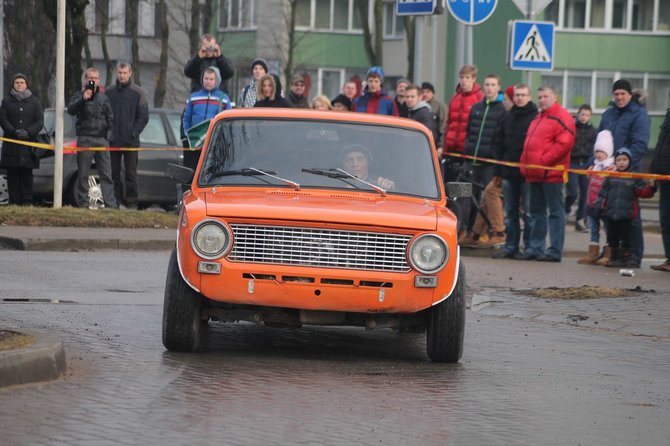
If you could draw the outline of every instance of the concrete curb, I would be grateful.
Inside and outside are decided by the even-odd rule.
[[[20,239],[0,236],[0,247],[5,246],[13,250],[28,251],[62,251],[122,249],[123,250],[168,250],[173,248],[175,244],[175,240],[132,240],[109,238],[111,239],[52,239],[28,238]]]
[[[66,370],[65,354],[61,339],[39,333],[25,331],[22,333],[36,337],[35,343],[28,347],[0,352],[0,387],[57,379]]]

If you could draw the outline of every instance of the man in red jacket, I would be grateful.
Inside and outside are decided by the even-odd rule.
[[[575,134],[575,122],[570,113],[557,102],[557,95],[551,86],[543,86],[538,89],[538,106],[540,113],[531,123],[528,129],[521,158],[521,173],[529,184],[530,202],[530,214],[533,221],[530,234],[529,243],[524,253],[514,257],[521,260],[535,260],[549,262],[560,262],[564,244],[566,219],[563,195],[563,186],[567,179],[567,174],[561,170],[550,170],[530,166],[561,167],[565,169],[569,168],[571,151],[574,144]],[[550,246],[545,250],[545,241],[549,229]]]
[[[459,71],[459,83],[456,89],[456,93],[451,99],[448,106],[445,131],[443,138],[443,147],[437,147],[438,155],[453,153],[463,154],[467,132],[467,124],[471,108],[474,104],[483,100],[484,94],[479,86],[476,82],[477,72],[477,68],[473,65],[464,65]],[[445,180],[449,181],[457,179],[457,175],[460,171],[463,163],[463,159],[457,158],[452,158],[447,155],[446,161],[449,165],[445,174]]]

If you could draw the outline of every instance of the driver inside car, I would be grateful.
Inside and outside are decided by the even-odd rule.
[[[393,180],[377,175],[369,170],[374,161],[371,152],[365,146],[358,144],[353,144],[344,148],[342,152],[342,168],[348,173],[354,176],[360,180],[374,184],[386,190],[394,190],[395,184]]]

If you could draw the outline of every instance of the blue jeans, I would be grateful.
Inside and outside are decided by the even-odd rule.
[[[529,247],[530,228],[532,227],[529,209],[530,204],[527,183],[522,179],[503,179],[503,190],[505,218],[506,239],[503,249],[505,253],[517,254],[519,251],[519,246],[521,237],[520,216],[520,205],[524,210],[524,246]]]
[[[565,209],[567,215],[570,211],[572,206],[577,200],[578,205],[575,215],[577,220],[586,219],[586,203],[588,184],[588,176],[574,173],[569,173],[568,180],[566,186]],[[584,162],[580,163],[576,161],[571,161],[570,168],[586,170],[590,165],[587,158]]]
[[[565,223],[566,219],[563,195],[563,183],[529,183],[530,199],[530,212],[533,219],[529,247],[530,253],[537,257],[542,256],[548,256],[561,260],[565,237]],[[545,241],[548,229],[550,245],[545,251]]]
[[[599,244],[600,240],[600,226],[601,220],[606,232],[607,230],[607,222],[605,219],[595,218],[597,217],[588,216],[588,220],[590,232],[590,243],[595,244]]]

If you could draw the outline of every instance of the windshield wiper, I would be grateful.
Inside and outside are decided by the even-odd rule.
[[[275,171],[265,170],[258,169],[254,167],[248,167],[248,168],[233,170],[228,170],[216,173],[211,178],[215,178],[225,176],[241,175],[244,176],[267,176],[272,178],[283,182],[293,187],[297,191],[301,190],[299,183],[277,176]]]
[[[313,168],[309,169],[303,168],[302,171],[308,173],[324,176],[337,179],[351,179],[359,182],[364,184],[368,186],[374,190],[379,193],[384,197],[387,195],[386,190],[376,185],[360,179],[353,175],[340,168],[334,169],[323,169]]]

